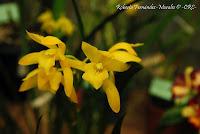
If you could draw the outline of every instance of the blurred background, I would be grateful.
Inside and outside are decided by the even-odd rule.
[[[44,48],[28,40],[26,34],[26,30],[44,35],[49,35],[49,33],[42,29],[37,17],[47,10],[51,10],[54,16],[61,13],[65,15],[70,20],[74,26],[73,32],[69,35],[58,36],[62,41],[67,42],[72,53],[81,57],[79,45],[82,40],[86,41],[101,49],[107,49],[117,42],[144,43],[143,46],[136,48],[137,53],[142,59],[141,65],[144,67],[132,77],[131,75],[124,86],[120,86],[120,82],[128,76],[120,76],[119,80],[117,84],[120,94],[122,103],[121,114],[117,115],[112,113],[106,104],[104,94],[93,96],[94,92],[78,90],[78,94],[84,94],[84,97],[79,97],[88,111],[83,110],[82,112],[86,119],[82,119],[80,122],[87,124],[88,118],[92,118],[90,125],[85,127],[79,126],[80,131],[73,133],[90,134],[110,134],[119,115],[126,113],[122,124],[121,131],[122,134],[151,134],[155,133],[162,115],[166,110],[173,106],[170,93],[170,86],[158,88],[155,81],[167,81],[172,82],[177,74],[182,73],[187,66],[200,67],[199,56],[200,58],[200,2],[197,0],[176,0],[172,1],[160,0],[141,0],[136,4],[141,5],[172,5],[182,4],[182,6],[192,4],[196,7],[194,10],[186,9],[164,10],[154,9],[156,10],[133,9],[118,12],[116,5],[132,2],[129,0],[66,0],[1,0],[0,3],[0,133],[5,134],[15,133],[20,134],[35,134],[37,129],[39,133],[43,134],[56,133],[72,133],[71,128],[75,131],[76,115],[73,111],[77,107],[82,107],[70,103],[60,89],[54,97],[48,93],[39,93],[33,89],[19,94],[18,90],[22,79],[33,67],[23,67],[18,65],[19,58],[30,52],[42,50]],[[186,122],[182,122],[175,125],[168,126],[162,133],[167,134],[189,134],[195,130]],[[92,111],[91,104],[84,104],[84,98],[96,97],[95,101],[97,106],[103,111],[103,116],[99,116],[98,109]],[[96,26],[103,23],[102,27],[95,31]],[[77,8],[80,16],[77,18]],[[167,88],[165,92],[163,88]],[[110,19],[106,20],[107,16]]]

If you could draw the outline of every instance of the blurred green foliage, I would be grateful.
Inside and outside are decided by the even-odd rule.
[[[172,80],[176,74],[182,71],[186,66],[191,65],[195,67],[199,67],[198,57],[200,57],[200,47],[199,43],[200,25],[199,2],[194,0],[184,0],[164,1],[154,0],[150,1],[146,0],[141,0],[140,5],[161,4],[179,4],[183,5],[192,3],[198,7],[194,10],[140,10],[134,15],[129,15],[124,12],[119,14],[111,19],[96,32],[89,41],[92,44],[97,44],[97,47],[101,49],[106,49],[117,42],[126,41],[126,42],[135,43],[139,42],[144,43],[144,46],[137,48],[139,56],[148,61],[153,60],[152,64],[144,65],[144,69],[133,77],[129,77],[128,86],[124,86],[119,90],[123,90],[122,111],[126,111],[126,101],[132,89],[139,90],[141,89],[146,91],[149,89],[151,80],[158,77],[163,79]],[[21,49],[21,55],[22,55],[32,49],[40,49],[26,40],[25,30],[29,30],[33,32],[41,33],[37,20],[37,16],[43,11],[47,9],[53,10],[55,17],[59,16],[62,12],[68,16],[76,25],[76,30],[75,34],[68,38],[61,39],[69,45],[70,53],[78,52],[80,49],[80,42],[85,39],[93,30],[97,26],[103,22],[105,18],[113,15],[116,11],[116,4],[124,2],[111,0],[110,1],[100,0],[67,0],[50,0],[52,1],[44,0],[39,1],[33,0],[17,0],[20,10],[20,23],[16,25],[19,27],[18,31],[13,31],[20,35],[19,42],[15,42]],[[103,133],[106,127],[106,125],[115,122],[119,116],[110,112],[107,102],[103,101],[105,97],[103,93],[97,95],[95,91],[92,90],[84,91],[84,99],[91,103],[85,104],[83,100],[82,108],[76,109],[75,105],[71,104],[64,95],[64,93],[60,90],[52,100],[46,104],[51,110],[47,112],[41,112],[44,107],[30,109],[35,112],[36,119],[38,119],[41,115],[49,117],[47,128],[52,129],[52,133],[60,133],[64,123],[67,123],[72,132],[80,134],[97,133]],[[11,102],[16,104],[16,100],[11,100],[6,97],[0,97],[1,99],[2,105],[0,105],[0,118],[5,117],[3,119],[6,125],[0,128],[2,133],[10,133],[10,131],[24,129],[19,126],[17,126],[14,117],[10,117],[10,112],[6,111],[7,103]],[[169,94],[169,82],[162,84],[158,81],[154,84],[157,94],[160,90],[164,98],[168,100],[171,96]],[[180,113],[180,109],[173,109],[166,113],[161,122],[167,121],[171,123],[173,118],[177,118],[176,121],[182,120],[179,115]],[[20,106],[22,106],[32,101],[40,93],[34,93],[21,101]],[[154,53],[160,53],[165,56],[164,60],[157,62],[152,58]],[[42,129],[44,125],[41,121],[41,125],[40,129]],[[7,38],[3,38],[4,41],[10,38],[9,35]],[[4,87],[1,87],[2,90],[8,90]],[[35,130],[35,128],[31,128],[29,124],[29,129]],[[81,83],[77,83],[79,89]],[[121,84],[119,80],[117,85]],[[22,108],[26,112],[26,108]],[[82,84],[87,85],[87,83],[83,83]],[[150,93],[155,92],[151,90]],[[164,93],[161,91],[168,91]],[[99,132],[96,130],[102,130]]]

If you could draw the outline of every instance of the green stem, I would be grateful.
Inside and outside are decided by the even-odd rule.
[[[72,2],[75,12],[78,22],[78,27],[79,25],[80,33],[83,40],[85,37],[84,27],[83,24],[80,13],[78,9],[77,2],[76,4],[76,0],[72,0]]]
[[[26,39],[26,31],[25,33],[26,27],[26,12],[25,14],[24,10],[26,6],[26,1],[24,0],[18,0],[17,3],[18,1],[20,16],[20,31],[21,45],[21,56],[25,54],[29,51],[28,43]]]
[[[64,11],[66,6],[66,1],[68,0],[54,0],[53,5],[53,15],[55,19],[56,21]]]

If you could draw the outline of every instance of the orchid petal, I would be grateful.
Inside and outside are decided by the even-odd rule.
[[[129,66],[129,65],[122,62],[113,58],[111,54],[110,56],[110,53],[102,51],[100,51],[101,55],[101,63],[103,64],[104,68],[105,68],[109,71],[123,72],[127,70],[128,70]]]
[[[25,80],[21,85],[19,89],[19,92],[23,92],[28,90],[37,86],[37,77],[35,76],[33,77],[31,77]]]
[[[117,89],[115,85],[111,80],[107,79],[106,79],[103,84],[103,90],[105,91],[108,101],[109,104],[112,110],[116,113],[118,113],[120,110],[120,97]]]
[[[131,48],[135,45],[134,44],[130,44],[125,42],[122,42],[118,43],[112,46],[109,50],[109,52],[119,51],[120,50],[124,50],[133,55],[136,55],[137,57],[137,54],[133,48]]]
[[[37,64],[38,62],[38,60],[41,54],[40,52],[33,52],[35,53],[31,53],[24,56],[19,60],[18,64],[23,65],[28,65]]]
[[[25,81],[29,79],[29,78],[33,77],[38,74],[39,70],[40,69],[35,69],[33,70],[27,74],[27,76],[22,80]]]
[[[51,73],[48,77],[51,89],[55,92],[54,93],[58,90],[61,80],[62,76],[61,72],[59,72],[55,69],[54,69],[50,71],[52,72]]]
[[[70,97],[73,89],[74,89],[73,86],[73,74],[71,68],[67,67],[63,68],[61,69],[63,69],[64,79],[64,86],[65,94],[69,97]]]
[[[82,42],[82,49],[84,53],[87,57],[88,58],[92,61],[90,62],[93,62],[98,63],[101,57],[101,56],[97,48],[85,42]]]
[[[123,51],[114,51],[116,52],[112,52],[111,54],[114,58],[115,59],[125,63],[130,62],[139,62],[142,60],[140,58],[127,52]]]

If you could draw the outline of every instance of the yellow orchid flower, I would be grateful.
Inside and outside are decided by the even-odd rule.
[[[38,21],[42,23],[47,22],[50,20],[52,20],[53,17],[51,12],[52,11],[48,10],[46,11],[39,15],[41,16],[38,17]]]
[[[62,16],[57,20],[56,25],[58,30],[59,29],[61,32],[66,34],[67,35],[71,35],[72,34],[74,30],[74,26],[70,20],[64,16]]]
[[[121,44],[110,49],[108,52],[99,50],[96,48],[85,42],[82,42],[82,49],[84,53],[91,62],[90,63],[86,63],[86,65],[82,66],[82,70],[84,71],[82,78],[87,81],[96,89],[102,88],[106,94],[107,98],[108,98],[108,102],[111,108],[114,112],[118,113],[120,109],[120,99],[118,91],[115,85],[113,72],[121,72],[126,71],[129,67],[129,65],[125,62],[136,61],[134,62],[139,62],[138,58],[135,58],[136,57],[136,53],[134,53],[134,58],[130,56],[128,51],[125,55],[122,51],[121,53],[121,48],[122,48],[133,53],[133,50],[128,47],[122,47],[120,46]],[[115,57],[115,53],[117,55],[121,54],[121,58],[119,58]],[[128,57],[131,59],[126,60],[125,61],[124,57]],[[120,50],[117,49],[120,48]]]
[[[39,16],[38,18],[38,22],[42,24],[41,29],[45,31],[50,34],[53,33],[56,28],[56,23],[53,18],[53,16],[50,10],[48,10],[46,11]]]
[[[66,81],[64,77],[63,79],[62,73],[58,71],[59,70],[54,67],[50,69],[50,73],[46,74],[46,73],[43,68],[38,68],[30,72],[23,80],[23,82],[20,87],[19,91],[22,92],[29,90],[29,89],[37,87],[39,90],[44,91],[49,91],[55,94],[58,89],[61,82],[65,87],[64,81]],[[72,101],[76,103],[77,103],[77,97],[75,92],[74,87],[72,87],[73,89],[70,95],[69,96]]]
[[[60,72],[55,68],[54,67],[50,69],[50,73],[47,74],[44,70],[45,69],[39,68],[38,68],[32,71],[23,79],[23,83],[21,85],[19,90],[20,92],[29,90],[30,89],[36,87],[38,87],[39,90],[48,90],[54,93],[58,90],[59,86],[59,85],[61,82],[62,76],[61,72]]]
[[[87,80],[88,81],[93,85],[95,89],[99,89],[102,85],[103,81],[109,77],[108,72],[111,71],[121,72],[126,71],[129,67],[129,65],[122,62],[111,57],[110,53],[106,51],[101,51],[85,42],[83,42],[82,45],[82,49],[84,53],[91,62],[86,65],[85,64],[84,70],[85,68],[85,72],[83,75],[83,79]],[[96,78],[92,78],[95,76],[96,76]]]
[[[65,44],[57,38],[52,36],[48,36],[44,37],[43,36],[28,32],[27,31],[28,36],[35,41],[40,44],[45,46],[49,48],[48,50],[44,50],[39,52],[34,52],[26,55],[19,60],[19,64],[21,65],[25,65],[38,64],[38,66],[44,68],[47,74],[49,71],[49,69],[55,65],[55,60],[62,59],[64,58],[65,48],[66,50]]]
[[[38,18],[38,22],[40,22],[42,24],[41,29],[45,31],[49,34],[51,34],[56,31],[59,31],[67,35],[71,35],[72,34],[74,30],[74,26],[73,24],[67,17],[63,16],[62,16],[56,20],[53,17],[53,15],[51,11],[47,10],[47,11],[41,14]]]
[[[37,73],[36,72],[38,79],[38,84],[37,84],[39,89],[43,89],[43,86],[45,86],[45,88],[54,89],[54,90],[57,89],[57,85],[56,87],[51,85],[51,87],[41,83],[47,83],[48,81],[47,75],[55,78],[58,73],[54,73],[52,76],[52,68],[54,68],[56,60],[57,61],[59,61],[61,65],[61,69],[63,73],[62,79],[62,83],[64,86],[65,91],[66,95],[76,102],[76,96],[75,91],[73,85],[73,77],[70,65],[67,61],[68,60],[65,56],[64,54],[66,48],[64,43],[57,38],[52,36],[48,36],[44,37],[43,36],[28,32],[27,31],[28,36],[32,39],[38,43],[43,45],[49,48],[49,49],[38,52],[34,52],[26,55],[19,60],[19,64],[21,65],[25,65],[38,64],[38,69],[41,70],[41,69],[45,71],[36,71]],[[28,86],[29,88],[31,84],[27,84]],[[26,81],[26,83],[31,83],[28,81]],[[36,74],[34,73],[29,73],[32,74]],[[26,91],[24,90],[19,90],[22,91]],[[71,62],[74,63],[75,61]],[[28,74],[27,78],[29,76]],[[41,77],[38,76],[43,76]],[[60,75],[59,78],[60,80]]]

